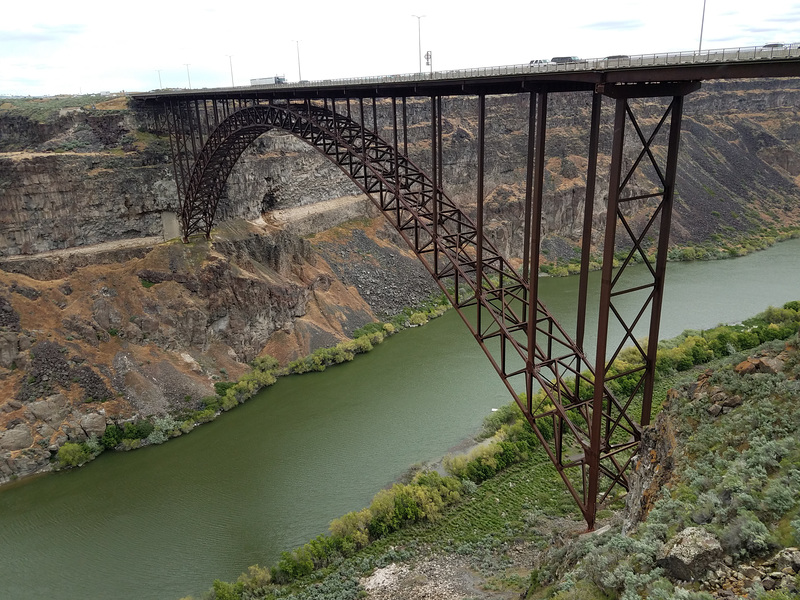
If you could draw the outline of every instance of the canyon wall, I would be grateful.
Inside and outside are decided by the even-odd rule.
[[[46,125],[0,114],[0,226],[0,256],[26,254],[116,240],[162,234],[161,213],[176,211],[178,203],[166,137],[153,134],[142,114],[128,110],[105,115],[97,108],[69,112]],[[800,199],[800,118],[800,83],[796,80],[755,80],[734,82],[711,82],[687,97],[680,153],[673,237],[674,243],[705,242],[715,235],[745,234],[763,227],[798,223],[793,208]],[[272,131],[257,140],[237,163],[218,211],[220,219],[243,218],[253,220],[265,212],[361,194],[356,186],[321,154],[293,136]],[[578,244],[585,198],[585,173],[591,96],[583,92],[550,96],[543,223],[544,234]],[[519,256],[523,244],[520,223],[523,208],[527,130],[526,97],[513,95],[487,99],[486,164],[487,230],[502,252]],[[447,194],[470,211],[476,199],[477,101],[471,97],[443,98],[443,179]],[[430,108],[428,99],[408,99],[409,156],[425,170],[430,166]],[[598,233],[604,222],[613,102],[605,99],[595,204],[595,229]],[[652,100],[641,100],[636,113],[646,126],[660,115]],[[379,122],[391,123],[389,101],[378,103]],[[645,190],[656,183],[645,177],[632,183]],[[633,149],[634,134],[629,126],[626,144]],[[390,130],[384,128],[379,133],[391,140]]]
[[[212,240],[182,244],[175,238],[174,217],[178,204],[167,139],[134,110],[96,105],[66,111],[43,123],[16,115],[7,101],[0,104],[0,482],[48,469],[61,446],[102,434],[106,427],[166,414],[178,415],[201,408],[217,382],[234,381],[255,357],[270,353],[282,364],[350,337],[355,329],[422,300],[436,288],[427,272],[349,178],[317,151],[289,134],[270,131],[245,150],[229,179]],[[800,83],[794,80],[709,83],[686,100],[672,241],[679,244],[712,242],[800,224]],[[590,95],[574,94],[551,97],[546,152],[543,253],[551,260],[571,260],[581,242]],[[487,234],[507,257],[520,255],[527,135],[527,106],[518,96],[489,97],[486,148]],[[477,102],[473,97],[443,99],[443,175],[445,191],[468,212],[475,209]],[[429,101],[410,99],[408,105],[410,158],[424,169],[430,164]],[[612,104],[606,100],[595,207],[595,246],[604,221]],[[653,102],[643,100],[637,111],[646,127],[661,116]],[[647,190],[655,183],[643,176],[632,183]],[[385,101],[376,107],[385,117],[391,105]]]

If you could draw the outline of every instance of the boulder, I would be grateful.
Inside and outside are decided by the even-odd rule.
[[[0,450],[19,450],[30,447],[33,443],[33,437],[28,425],[20,424],[13,428],[0,433]]]
[[[120,313],[108,299],[100,297],[93,304],[93,317],[96,324],[103,329],[107,331],[111,329],[119,329],[122,323],[122,319]]]
[[[59,424],[68,413],[66,406],[66,398],[60,394],[56,394],[45,399],[32,402],[28,405],[28,409],[37,419],[46,423],[52,426]]]
[[[90,437],[93,435],[97,436],[98,438],[102,436],[106,428],[106,417],[97,413],[91,413],[83,416],[80,420],[80,424],[86,435]]]
[[[7,368],[11,368],[14,364],[19,353],[18,342],[19,335],[15,332],[0,332],[0,366]]]
[[[784,361],[776,357],[768,357],[758,358],[750,357],[733,368],[735,372],[741,375],[756,373],[763,373],[776,374],[781,372],[784,367]]]
[[[800,572],[800,549],[791,547],[793,548],[786,548],[780,551],[774,558],[771,563],[775,565],[776,569],[782,571],[786,568],[791,568],[796,573]]]
[[[657,559],[657,564],[666,570],[667,574],[674,579],[678,580],[691,581],[705,573],[711,563],[721,558],[723,554],[720,543],[715,536],[700,527],[690,527],[683,530],[667,543]]]

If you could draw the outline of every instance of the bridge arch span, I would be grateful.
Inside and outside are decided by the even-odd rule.
[[[195,232],[210,235],[218,203],[229,175],[244,150],[260,135],[274,128],[289,132],[316,148],[347,174],[391,222],[448,297],[517,402],[591,527],[594,523],[599,477],[605,478],[603,498],[617,485],[628,487],[625,471],[640,438],[640,427],[627,413],[627,404],[620,403],[605,384],[595,385],[595,372],[579,346],[538,299],[528,278],[519,274],[483,234],[482,220],[475,223],[443,193],[442,188],[398,150],[396,121],[394,145],[387,142],[364,125],[363,119],[359,122],[336,112],[332,99],[331,104],[297,103],[259,103],[241,107],[221,121],[201,144],[188,175],[181,211],[185,240]],[[600,442],[599,431],[602,424],[607,436]],[[601,405],[588,392],[594,388]],[[574,468],[581,473],[575,477],[567,476]],[[545,395],[534,396],[539,388]]]
[[[181,205],[181,221],[185,241],[191,235],[202,232],[208,237],[215,223],[216,211],[227,181],[235,165],[247,147],[263,134],[274,129],[286,131],[293,134],[318,150],[341,169],[364,192],[375,202],[373,191],[395,188],[392,165],[381,165],[380,161],[393,152],[391,146],[352,120],[327,109],[309,105],[290,105],[261,104],[243,108],[232,113],[211,132],[195,159],[187,182],[185,196]],[[413,181],[406,184],[406,188],[416,184],[424,188],[433,188],[430,178],[408,161],[402,160]]]

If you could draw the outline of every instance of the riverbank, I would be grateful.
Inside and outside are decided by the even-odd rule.
[[[742,257],[771,247],[778,243],[800,237],[800,227],[786,226],[778,228],[769,228],[759,232],[744,235],[726,236],[719,234],[712,235],[709,242],[671,246],[668,252],[668,262],[714,261]],[[543,257],[539,272],[549,276],[562,277],[580,273],[580,248],[563,242],[548,244],[549,250]],[[602,255],[592,254],[590,258],[590,271],[600,270],[602,266]],[[645,249],[649,261],[654,265],[656,260],[655,248]],[[615,256],[615,267],[628,256],[626,252],[617,252]],[[637,252],[629,258],[633,265],[644,261]]]
[[[303,599],[311,584],[318,598],[354,598],[365,592],[369,598],[426,598],[432,593],[438,598],[460,598],[468,590],[482,590],[479,598],[507,598],[539,586],[539,575],[529,569],[553,553],[553,544],[569,552],[583,525],[581,516],[515,405],[507,406],[487,420],[486,427],[497,432],[491,443],[472,450],[467,456],[444,459],[448,473],[456,476],[449,485],[465,498],[456,497],[453,508],[422,509],[425,503],[412,489],[426,490],[430,475],[423,471],[412,478],[410,486],[397,485],[378,494],[369,508],[332,521],[330,537],[322,536],[290,553],[285,551],[280,562],[269,569],[254,566],[234,584],[215,581],[213,598],[224,599],[289,597]],[[686,332],[677,338],[661,342],[657,367],[660,378],[654,411],[657,415],[668,395],[666,389],[680,383],[697,366],[716,360],[715,366],[738,364],[759,344],[771,344],[761,355],[784,343],[778,341],[796,335],[800,324],[800,302],[793,301],[780,308],[772,308],[738,325],[726,325],[701,332]],[[598,528],[619,522],[622,494],[611,497],[599,514]],[[375,519],[383,522],[386,506],[404,509],[388,532],[374,526]],[[463,577],[474,570],[484,560],[483,577]],[[482,539],[471,538],[488,523],[492,524]],[[560,569],[549,565],[550,574],[541,581],[547,583]],[[431,574],[437,578],[432,585],[419,585],[420,578],[427,581]],[[474,502],[490,506],[492,511],[474,510]],[[519,576],[521,565],[527,566],[527,576]],[[418,501],[419,513],[408,507]],[[470,540],[458,546],[456,539]]]
[[[203,409],[138,420],[121,427],[114,424],[108,425],[102,435],[93,434],[85,443],[66,442],[58,449],[56,469],[67,469],[85,466],[108,450],[127,451],[158,445],[192,431],[199,425],[213,421],[223,413],[245,402],[258,393],[276,383],[279,377],[295,376],[313,372],[322,372],[328,367],[351,361],[359,354],[369,352],[388,337],[408,328],[419,327],[444,314],[450,307],[445,296],[441,294],[430,298],[422,304],[404,309],[387,322],[371,323],[355,331],[352,339],[327,348],[321,348],[284,366],[280,366],[276,360],[268,355],[259,356],[250,363],[251,369],[235,381],[219,381],[215,383],[216,395],[203,398]]]
[[[121,600],[160,600],[193,594],[199,598],[215,578],[233,581],[248,564],[275,565],[282,551],[297,547],[325,531],[332,519],[369,505],[375,492],[399,480],[411,465],[436,459],[463,440],[478,434],[482,419],[511,399],[455,310],[422,327],[403,331],[352,362],[301,377],[283,377],[262,394],[166,445],[129,452],[105,452],[88,468],[47,475],[0,490],[0,537],[4,542],[7,571],[0,585],[0,595],[26,600],[48,597],[80,597],[97,600],[113,595]],[[769,304],[778,306],[796,297],[800,273],[791,268],[800,250],[800,240],[794,240],[734,261],[679,263],[669,269],[662,321],[663,337],[673,337],[686,328],[707,329],[721,321],[740,322]],[[543,301],[567,327],[574,317],[567,300],[576,296],[577,278],[545,278],[539,283]],[[49,569],[32,574],[32,566],[59,556]],[[151,585],[143,590],[135,576],[146,569]],[[587,330],[596,328],[590,317]]]

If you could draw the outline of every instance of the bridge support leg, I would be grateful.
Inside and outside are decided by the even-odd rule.
[[[526,185],[526,229],[529,233],[525,240],[525,252],[524,261],[528,266],[528,271],[522,274],[528,279],[529,289],[527,310],[528,316],[527,334],[526,389],[527,410],[531,413],[534,391],[535,370],[537,361],[537,335],[539,266],[541,241],[542,207],[544,180],[547,107],[547,93],[538,93],[535,97],[531,95],[529,143],[528,181]],[[560,456],[560,443],[555,451]],[[532,120],[535,112],[535,122]]]
[[[606,226],[604,238],[602,275],[596,355],[595,387],[592,404],[590,446],[587,453],[588,486],[584,513],[590,530],[594,527],[598,500],[604,498],[616,483],[620,483],[631,457],[621,466],[616,456],[608,452],[612,445],[612,436],[624,433],[615,430],[618,420],[603,390],[607,383],[623,376],[638,375],[638,380],[616,410],[627,412],[636,395],[642,394],[642,411],[638,429],[632,433],[638,442],[642,427],[650,423],[656,358],[677,163],[683,100],[683,95],[676,95],[649,136],[645,136],[634,114],[628,97],[616,98]],[[629,121],[641,145],[641,151],[623,177],[625,128]],[[630,342],[639,352],[641,362],[624,372],[611,373],[610,369],[623,347]],[[659,191],[644,194],[627,191],[637,172],[646,168],[658,181]],[[652,277],[648,284],[627,284],[623,273],[635,256],[643,262]],[[660,165],[652,147],[668,118],[669,122],[666,166]],[[634,305],[642,295],[641,308],[629,324],[621,315],[623,311],[614,305],[626,295]],[[624,332],[622,340],[608,356],[609,331],[612,312]],[[635,337],[634,330],[649,308],[649,317],[647,351]],[[603,496],[599,498],[601,476],[608,476],[612,482]],[[628,255],[616,268],[614,264],[618,244]],[[604,461],[608,462],[613,468],[603,468]]]

